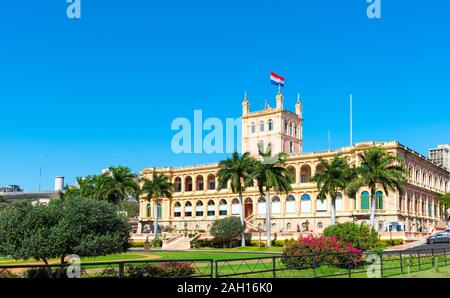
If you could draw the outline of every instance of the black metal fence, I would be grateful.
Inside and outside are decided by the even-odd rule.
[[[385,252],[381,254],[367,252],[363,254],[348,253],[326,254],[316,254],[297,256],[275,256],[244,259],[237,259],[219,260],[215,261],[215,278],[247,277],[252,278],[325,278],[329,277],[356,278],[376,277],[380,278],[416,272],[450,265],[450,261],[448,255],[448,250],[444,249],[431,249],[411,251],[395,251]]]
[[[325,278],[332,277],[345,278],[386,277],[416,272],[450,265],[449,250],[442,248],[411,251],[391,251],[380,254],[370,253],[359,254],[353,253],[319,254],[288,256],[279,255],[275,256],[242,258],[222,260],[203,259],[187,260],[137,260],[110,262],[88,262],[77,264],[57,264],[45,265],[33,264],[11,265],[0,265],[0,278],[68,278],[72,277],[89,278],[247,278]]]

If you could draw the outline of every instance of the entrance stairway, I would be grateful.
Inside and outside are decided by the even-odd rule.
[[[193,237],[192,238],[188,237],[183,234],[178,234],[178,235],[170,239],[166,240],[163,241],[162,249],[165,250],[187,250],[191,248],[191,242],[198,239],[201,235],[202,234],[197,234]]]
[[[264,230],[260,228],[253,224],[253,214],[251,214],[251,215],[244,219],[245,224],[246,232],[253,233],[263,232]]]

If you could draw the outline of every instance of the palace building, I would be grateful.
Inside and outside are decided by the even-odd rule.
[[[393,237],[408,240],[418,239],[435,231],[445,229],[446,225],[445,211],[438,198],[441,194],[450,191],[449,170],[439,166],[420,154],[394,141],[386,142],[367,142],[332,150],[309,152],[303,152],[302,123],[302,105],[299,97],[295,106],[295,112],[285,110],[283,104],[284,98],[280,90],[276,97],[276,104],[274,108],[266,105],[263,110],[251,112],[249,100],[246,95],[242,103],[242,151],[247,152],[256,157],[258,153],[258,144],[272,144],[272,153],[284,152],[288,154],[287,167],[294,179],[292,186],[293,190],[288,195],[273,193],[269,203],[260,195],[255,187],[248,188],[244,194],[244,212],[247,230],[257,235],[265,230],[266,204],[270,204],[270,218],[273,236],[281,239],[293,237],[305,232],[320,233],[330,224],[330,199],[322,201],[317,199],[318,191],[316,184],[310,181],[314,174],[322,170],[319,158],[332,158],[336,154],[347,156],[351,164],[357,165],[359,153],[376,145],[392,153],[403,157],[409,172],[404,196],[392,191],[387,194],[381,189],[377,191],[376,210],[377,228],[382,237]],[[217,190],[217,179],[218,163],[171,168],[160,168],[156,170],[170,176],[177,189],[171,199],[163,198],[158,205],[141,198],[140,202],[139,233],[143,234],[151,232],[154,218],[158,215],[158,222],[161,226],[180,231],[187,230],[208,231],[213,221],[219,218],[240,215],[240,204],[237,194],[232,193],[229,187],[221,190]],[[352,221],[358,223],[369,223],[369,189],[361,189],[355,200],[342,194],[336,201],[336,222]],[[154,168],[148,168],[141,171],[141,177],[150,177]]]

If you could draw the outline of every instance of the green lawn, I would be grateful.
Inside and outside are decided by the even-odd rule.
[[[189,260],[202,259],[225,260],[230,259],[243,259],[272,256],[270,254],[258,254],[257,252],[253,253],[242,253],[244,254],[236,253],[230,253],[212,250],[211,252],[196,251],[194,250],[187,252],[151,252],[152,255],[160,256],[162,260],[187,259]]]
[[[120,254],[115,254],[103,256],[91,257],[81,258],[81,262],[98,262],[109,261],[130,260],[134,260],[143,259],[147,258],[147,255],[142,253],[118,253]],[[37,261],[32,259],[28,260],[16,260],[6,257],[2,257],[0,260],[0,265],[7,265],[11,264],[18,265],[22,264],[39,263],[43,263],[41,260]],[[49,263],[58,263],[61,261],[56,258],[49,260]]]
[[[283,247],[273,247],[275,246],[269,247],[263,247],[248,246],[244,247],[224,248],[204,248],[206,247],[198,248],[194,248],[191,250],[202,250],[221,251],[234,251],[253,252],[257,253],[260,252],[281,252],[283,251]]]
[[[450,278],[450,266],[445,266],[447,267],[440,267],[438,270],[434,269],[417,272],[406,274],[401,275],[393,276],[393,278]]]

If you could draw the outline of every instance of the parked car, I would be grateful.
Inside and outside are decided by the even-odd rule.
[[[450,233],[448,232],[441,232],[427,238],[427,244],[442,243],[450,243]]]

